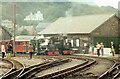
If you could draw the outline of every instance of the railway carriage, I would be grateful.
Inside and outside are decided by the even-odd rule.
[[[16,36],[15,41],[15,52],[20,53],[18,52],[23,52],[24,53],[28,52],[28,46],[30,42],[30,40],[34,38],[34,36]],[[13,42],[13,39],[12,40]]]
[[[36,50],[38,46],[38,44],[37,40],[39,39],[43,39],[45,37],[41,36],[17,36],[15,40],[15,51],[18,52],[25,52],[23,53],[28,52],[28,46],[31,42],[32,46],[33,44],[34,52],[39,52]],[[35,40],[37,41],[32,41]]]

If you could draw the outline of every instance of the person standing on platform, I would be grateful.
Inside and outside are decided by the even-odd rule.
[[[2,58],[4,58],[6,53],[5,45],[3,43],[1,46]]]
[[[104,55],[104,46],[102,42],[100,44],[100,48],[102,56]]]
[[[30,59],[32,59],[33,49],[33,47],[31,43],[28,47],[28,51],[30,55]]]
[[[100,56],[100,45],[97,41],[96,49],[97,47],[97,55]]]
[[[92,48],[92,55],[94,55],[94,46],[93,44],[91,50]]]
[[[7,54],[8,52],[8,57],[6,58],[11,59],[11,55],[13,51],[13,47],[11,43],[10,43],[6,46],[8,47]]]
[[[73,39],[71,39],[71,47],[75,46],[73,44]]]
[[[115,54],[115,46],[113,42],[111,42],[111,47],[110,45],[112,55],[114,56]]]

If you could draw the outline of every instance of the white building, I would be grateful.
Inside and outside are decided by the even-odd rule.
[[[38,10],[35,14],[31,13],[24,18],[24,20],[37,20],[41,21],[45,18],[43,18],[43,14],[39,11]]]
[[[31,13],[25,17],[24,20],[34,20],[34,16],[33,13]]]
[[[43,14],[39,11],[37,11],[37,14],[36,12],[34,16],[36,17],[33,19],[38,20],[43,20]]]

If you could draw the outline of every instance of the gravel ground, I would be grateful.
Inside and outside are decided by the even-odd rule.
[[[96,76],[99,76],[111,67],[114,63],[110,63],[110,61],[105,59],[104,60],[102,59],[96,59],[97,62],[98,63],[93,66],[89,68],[91,69],[89,69],[83,73],[86,74],[91,73]]]
[[[36,76],[41,76],[52,73],[57,72],[61,70],[65,70],[64,69],[72,67],[77,65],[83,62],[83,60],[72,59],[72,61],[61,65],[50,68],[46,70],[39,72],[41,73],[36,74]]]
[[[103,73],[110,68],[113,64],[114,63],[110,63],[109,60],[107,60],[97,59],[97,64],[96,64],[89,68],[85,71],[77,73],[76,74],[80,75],[81,73],[87,76],[87,74],[91,74],[97,76],[101,75]],[[52,60],[55,58],[52,59],[52,56],[36,56],[38,57],[34,56],[33,55],[33,59],[31,59],[30,61],[29,56],[26,55],[25,57],[22,56],[18,57],[20,56],[12,58],[18,61],[19,61],[27,66],[29,66],[41,63],[47,60]],[[70,67],[74,66],[83,62],[82,60],[80,61],[79,59],[79,61],[75,59],[73,61],[59,66],[50,68],[51,69],[48,69],[37,74],[35,75],[38,76],[42,76],[46,74],[56,72],[67,68]],[[108,58],[112,58],[115,59],[113,58],[117,59],[119,57],[117,56],[114,57],[110,56],[104,56],[106,59],[106,57]],[[88,55],[86,56],[90,56],[92,55]],[[94,55],[95,57],[97,56],[95,55]],[[72,78],[74,79],[76,77]],[[65,57],[64,55],[63,57]],[[62,56],[61,57],[62,59]]]
[[[5,73],[9,71],[9,69],[4,68],[0,68],[0,77],[4,75]]]
[[[82,72],[78,72],[73,75],[72,77],[72,75],[69,77],[65,79],[77,79],[75,78],[80,79],[98,79],[96,77],[100,76],[102,74],[106,71],[111,67],[113,67],[111,66],[115,63],[111,62],[110,64],[110,60],[104,59],[100,59],[96,58],[94,59],[98,62],[97,63],[86,69],[81,71]],[[89,78],[92,77],[94,78]]]
[[[30,66],[42,63],[46,61],[53,61],[54,60],[55,62],[56,59],[52,57],[46,56],[33,56],[32,60],[31,58],[30,60],[29,55],[22,56],[18,55],[20,56],[13,57],[11,58],[18,61],[22,63],[26,66]]]
[[[40,59],[36,58],[29,59],[29,57],[13,57],[15,58],[11,58],[18,61],[24,64],[26,65],[24,66],[30,66],[34,65],[39,64],[45,61],[44,59]]]
[[[11,66],[12,68],[11,64],[10,64],[6,62],[7,63],[0,61],[0,77],[10,70]]]

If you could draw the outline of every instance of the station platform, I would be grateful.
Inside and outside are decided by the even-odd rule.
[[[38,56],[35,55],[34,54],[32,59],[30,59],[29,54],[16,54],[16,55],[14,58],[13,56],[10,58],[18,61],[26,65],[27,66],[29,66],[41,63],[47,60],[45,59],[48,58],[48,55],[36,55]],[[120,60],[120,54],[115,54],[115,56],[111,56],[113,55],[108,52],[104,52],[106,53],[102,56],[101,54],[99,57],[105,57],[114,59],[119,60]],[[76,53],[72,55],[79,55],[92,56],[98,57],[98,55],[94,54],[95,55],[91,54],[86,54]],[[0,56],[1,58],[1,54]],[[59,55],[58,54],[58,56],[59,56]],[[61,56],[61,55],[60,54],[60,56]],[[65,55],[64,54],[64,56],[65,56]],[[52,57],[52,56],[51,55],[51,57]]]
[[[115,54],[115,57],[114,55],[113,57],[111,52],[110,54],[111,50],[110,48],[104,48],[104,55],[102,56],[101,54],[101,50],[100,52],[100,56],[99,57],[103,57],[115,58],[120,59],[120,52],[119,54]],[[97,53],[97,49],[95,47],[94,52],[94,54],[91,53],[91,51],[89,51],[89,54],[81,54],[79,53],[73,55],[83,55],[90,56],[94,56],[98,57],[98,56]]]
[[[109,57],[116,58],[120,58],[120,54],[115,54],[115,56],[109,55],[105,55],[107,54],[103,55],[104,56],[100,55],[99,57]],[[83,55],[90,56],[94,56],[98,57],[98,55],[94,54],[96,55],[88,54],[80,54],[78,53],[73,55]]]

